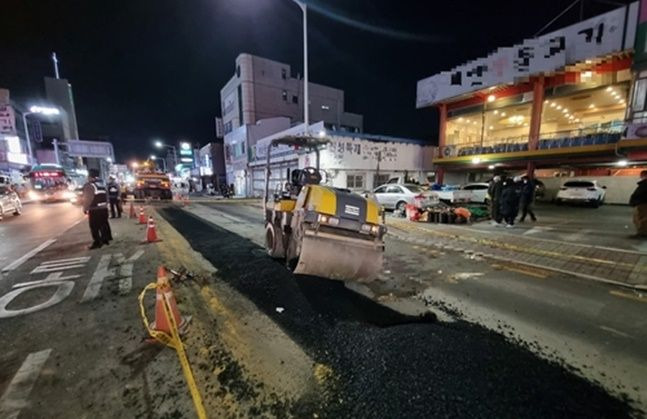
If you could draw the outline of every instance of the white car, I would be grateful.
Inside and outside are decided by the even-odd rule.
[[[569,180],[564,183],[558,192],[555,198],[555,202],[558,204],[565,203],[587,203],[592,205],[596,208],[604,202],[606,186],[599,186],[595,180]]]
[[[438,202],[437,196],[434,192],[423,190],[419,185],[411,184],[387,184],[379,187],[373,191],[373,195],[380,205],[387,209],[394,209],[403,210],[406,204],[415,204],[417,199],[421,199],[423,203]]]
[[[488,195],[489,184],[484,182],[481,183],[469,183],[462,186],[461,190],[471,191],[471,202],[487,204],[491,198]]]
[[[2,220],[5,214],[13,213],[15,215],[20,215],[22,212],[22,205],[20,199],[16,193],[9,187],[4,185],[0,185],[0,220]]]
[[[473,193],[469,190],[463,190],[457,186],[447,185],[438,190],[434,190],[438,195],[439,199],[444,202],[452,204],[467,203],[471,202]]]

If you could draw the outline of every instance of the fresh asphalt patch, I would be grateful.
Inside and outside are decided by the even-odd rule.
[[[610,396],[601,388],[579,377],[556,363],[539,358],[526,349],[509,342],[502,335],[462,321],[447,323],[403,316],[346,289],[340,282],[310,277],[296,276],[260,251],[257,244],[175,207],[168,207],[159,211],[189,242],[194,249],[199,252],[217,268],[221,278],[249,299],[276,323],[318,363],[326,366],[320,373],[320,378],[328,384],[323,404],[314,413],[327,417],[428,417],[448,416],[471,417],[630,417],[635,413],[626,402]]]

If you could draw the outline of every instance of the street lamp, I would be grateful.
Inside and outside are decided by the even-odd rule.
[[[307,136],[309,133],[309,90],[308,57],[308,49],[307,26],[307,5],[301,0],[292,0],[301,8],[303,15],[303,53],[304,65],[303,63],[304,71],[304,118],[305,130],[304,134]]]
[[[172,150],[173,154],[174,167],[178,165],[177,151],[175,146],[166,144],[161,141],[157,140],[154,144],[156,148],[160,149],[166,147],[164,148],[169,148]]]
[[[29,164],[32,165],[33,161],[33,155],[29,133],[27,121],[27,116],[35,114],[40,114],[48,116],[56,116],[60,114],[59,108],[51,107],[31,106],[28,112],[22,113],[22,117],[27,145],[29,161]],[[58,153],[59,152],[55,152],[56,163],[59,164]]]

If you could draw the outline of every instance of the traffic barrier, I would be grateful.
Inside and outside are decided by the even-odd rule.
[[[147,221],[143,206],[140,207],[138,223],[141,224],[147,224]]]
[[[159,342],[176,350],[194,405],[198,418],[203,419],[207,418],[206,411],[203,404],[202,398],[196,383],[180,336],[181,324],[186,321],[185,326],[189,323],[185,319],[181,319],[170,286],[166,273],[166,269],[161,265],[158,270],[158,283],[149,283],[142,291],[139,296],[140,313],[145,327],[151,337]],[[157,289],[156,302],[156,323],[149,323],[143,304],[143,300],[146,292],[152,289]],[[167,330],[159,329],[162,322],[167,326]]]
[[[146,241],[144,242],[151,243],[159,241],[160,241],[157,235],[155,222],[154,221],[152,216],[149,216],[148,221],[146,235]]]
[[[129,213],[129,218],[133,219],[137,218],[137,216],[136,211],[134,207],[134,204],[131,200],[130,204]]]

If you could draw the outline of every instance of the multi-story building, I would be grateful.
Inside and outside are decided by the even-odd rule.
[[[222,89],[220,93],[223,125],[225,135],[246,124],[253,125],[262,119],[277,117],[288,117],[292,122],[303,121],[303,79],[293,76],[290,65],[248,54],[240,54],[235,60],[235,74]],[[323,121],[327,128],[342,131],[363,132],[363,115],[345,112],[344,107],[344,91],[315,83],[309,83],[309,117],[311,121]]]
[[[13,177],[18,177],[20,172],[28,169],[34,162],[30,160],[29,152],[31,151],[33,156],[36,143],[42,139],[41,132],[41,127],[38,120],[31,118],[23,118],[23,115],[27,112],[24,107],[10,99],[10,93],[8,89],[0,89],[0,172]],[[29,138],[27,138],[27,130],[29,133]]]
[[[449,183],[490,178],[493,172],[524,173],[546,177],[547,186],[558,190],[561,180],[554,180],[556,173],[579,177],[598,176],[602,173],[616,177],[626,175],[626,185],[619,188],[627,193],[617,195],[617,202],[625,201],[635,182],[635,175],[647,160],[647,140],[637,140],[636,129],[624,135],[628,120],[644,121],[647,78],[642,79],[643,72],[631,74],[639,6],[638,1],[603,14],[510,47],[501,47],[487,56],[419,81],[417,88],[417,108],[437,107],[439,114],[439,158],[434,161],[439,171],[437,181]]]

